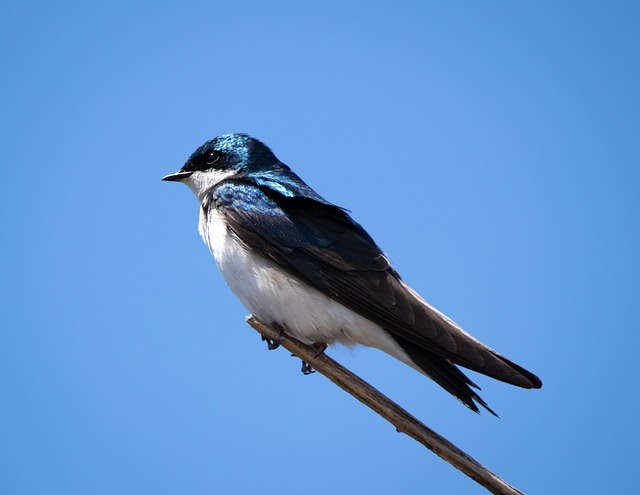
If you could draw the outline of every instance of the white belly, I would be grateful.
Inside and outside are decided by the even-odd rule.
[[[347,346],[362,345],[378,348],[417,369],[415,365],[393,339],[378,325],[370,321],[282,271],[272,262],[251,252],[228,228],[219,213],[212,209],[207,218],[205,212],[201,211],[199,230],[204,240],[209,247],[226,282],[233,292],[250,312],[266,323],[278,322],[286,332],[308,344],[319,342],[328,344],[339,343]]]

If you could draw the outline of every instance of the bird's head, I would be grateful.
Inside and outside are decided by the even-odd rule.
[[[269,148],[258,140],[244,134],[231,133],[219,136],[205,143],[194,152],[178,172],[166,176],[161,180],[181,182],[187,185],[196,195],[201,202],[209,189],[226,178],[246,176],[264,173],[275,168],[288,168],[278,160]]]

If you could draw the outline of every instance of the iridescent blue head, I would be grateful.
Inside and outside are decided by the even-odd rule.
[[[162,180],[182,182],[189,186],[201,201],[208,189],[223,180],[232,177],[238,178],[256,173],[260,174],[272,169],[288,170],[288,167],[280,162],[269,148],[260,141],[245,134],[232,133],[219,136],[203,144],[192,154],[180,170],[176,173],[165,176]]]
[[[269,148],[260,141],[245,134],[230,133],[219,136],[203,144],[190,156],[179,172],[166,176],[162,180],[175,181],[182,181],[198,171],[216,170],[221,171],[233,171],[237,173],[250,173],[256,171],[268,169],[281,164]]]
[[[230,133],[219,136],[203,144],[192,154],[182,168],[176,173],[165,176],[162,180],[182,182],[187,185],[201,201],[206,197],[208,191],[223,180],[230,179],[249,180],[259,186],[266,187],[286,197],[302,196],[324,203],[328,203],[311,189],[294,173],[286,165],[279,161],[270,149],[260,141],[245,134]]]

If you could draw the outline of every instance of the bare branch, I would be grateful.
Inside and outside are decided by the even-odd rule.
[[[504,481],[446,439],[429,428],[387,397],[318,349],[307,345],[288,335],[281,335],[280,330],[272,328],[251,315],[247,318],[247,322],[267,339],[274,341],[281,339],[282,346],[364,404],[394,425],[398,431],[406,434],[420,443],[494,494],[503,495],[525,495]]]

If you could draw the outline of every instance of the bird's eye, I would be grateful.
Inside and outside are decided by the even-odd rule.
[[[220,155],[218,151],[212,150],[206,156],[205,160],[207,165],[212,165],[218,161],[220,157]]]

